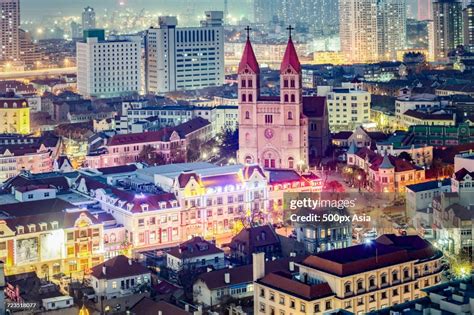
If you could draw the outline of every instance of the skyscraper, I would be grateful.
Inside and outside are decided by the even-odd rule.
[[[474,52],[474,3],[470,3],[463,11],[463,15],[464,35],[464,45],[466,49],[472,52]]]
[[[347,62],[356,63],[365,63],[376,62],[378,59],[378,41],[377,26],[378,22],[377,11],[377,6],[378,0],[340,0],[339,9],[340,23],[339,27],[341,50]]]
[[[150,28],[147,32],[145,39],[146,60],[145,65],[146,71],[145,75],[146,89],[147,93],[163,93],[171,91],[189,89],[196,89],[205,87],[222,85],[224,81],[224,44],[223,11],[207,11],[205,20],[201,21],[201,27],[177,28],[177,18],[170,16],[159,17],[159,28]]]
[[[418,0],[418,20],[422,21],[425,20],[431,20],[433,11],[432,10],[432,1],[434,0]]]
[[[0,19],[0,60],[16,60],[19,58],[20,46],[19,34],[20,18],[20,5],[19,0],[0,0],[0,10],[1,14]]]
[[[378,41],[378,50],[379,60],[392,60],[396,59],[397,51],[405,49],[406,41],[406,29],[407,11],[406,0],[379,0],[378,7],[378,23],[377,27]]]
[[[85,8],[82,14],[82,27],[83,31],[96,28],[96,16],[95,12],[93,8],[88,6],[88,7]]]
[[[310,19],[310,23],[313,27],[316,36],[321,35],[328,35],[337,34],[339,31],[339,0],[311,0],[307,9],[307,13],[311,14]]]
[[[458,46],[463,44],[462,3],[458,0],[434,0],[433,3],[434,37],[435,53],[435,60],[442,60],[448,57],[448,53]]]
[[[273,18],[276,14],[276,7],[273,0],[254,0],[254,19],[255,23],[264,24],[269,23]]]

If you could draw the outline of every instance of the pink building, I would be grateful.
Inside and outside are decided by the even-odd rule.
[[[86,158],[86,165],[91,168],[99,168],[123,165],[130,163],[137,162],[141,152],[146,147],[151,146],[155,152],[159,153],[169,162],[172,156],[179,155],[185,159],[186,155],[186,147],[192,139],[199,139],[204,141],[210,138],[212,131],[212,125],[205,119],[198,117],[175,127],[162,129],[157,131],[153,131],[140,133],[122,134],[118,134],[109,139],[106,145],[96,152],[89,154]]]
[[[309,164],[308,160],[310,151],[309,134],[309,117],[317,113],[325,114],[326,103],[324,98],[312,97],[302,97],[302,79],[301,66],[292,40],[290,35],[280,69],[280,97],[260,96],[260,69],[253,50],[250,40],[247,39],[238,71],[239,125],[239,141],[238,162],[243,163],[256,163],[267,168],[279,168],[302,169]],[[327,128],[322,123],[318,128]],[[315,107],[321,107],[322,110],[315,110]]]

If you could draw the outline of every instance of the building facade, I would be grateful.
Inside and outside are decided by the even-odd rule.
[[[77,42],[76,46],[77,52],[77,88],[79,93],[85,97],[113,97],[142,92],[142,87],[141,45],[139,37],[125,40],[105,40],[104,34],[104,30],[90,30],[85,32],[85,37],[84,41]]]
[[[3,98],[0,94],[0,133],[5,134],[30,134],[30,109],[27,100],[23,98],[17,97],[14,95],[5,95]]]
[[[2,17],[0,20],[0,61],[13,61],[18,60],[20,52],[20,40],[19,36],[20,28],[20,0],[0,0],[0,12],[2,13]]]
[[[433,3],[434,38],[435,56],[435,60],[446,60],[450,51],[455,49],[459,45],[463,45],[463,33],[462,10],[462,2],[455,0],[434,0]]]
[[[207,11],[205,20],[201,21],[201,26],[192,28],[177,28],[177,18],[168,16],[159,18],[159,28],[152,28],[148,30],[145,40],[146,59],[145,72],[146,89],[147,93],[159,94],[172,91],[196,89],[213,86],[218,86],[224,84],[224,42],[223,13],[219,11]]]
[[[239,141],[238,162],[243,163],[257,163],[267,168],[298,168],[308,164],[308,119],[303,112],[303,105],[301,67],[291,36],[280,68],[280,97],[265,97],[260,95],[260,69],[249,38],[246,43],[238,71],[239,117]]]
[[[371,311],[409,301],[426,295],[421,289],[436,285],[441,279],[441,263],[442,253],[426,241],[416,236],[398,237],[392,234],[379,237],[369,245],[362,244],[346,248],[329,251],[310,256],[301,262],[294,264],[299,268],[298,277],[292,277],[290,273],[275,272],[266,274],[263,255],[254,254],[254,314],[308,314],[325,314],[330,311],[341,309],[357,314],[365,314]]]

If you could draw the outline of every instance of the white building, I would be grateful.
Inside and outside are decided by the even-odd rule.
[[[222,269],[225,265],[224,251],[218,248],[214,243],[207,241],[201,237],[197,236],[175,247],[171,248],[166,255],[166,264],[168,268],[176,272],[184,269],[189,270],[198,270],[201,268],[206,268],[211,267],[215,269]]]
[[[326,96],[329,115],[329,126],[332,131],[339,130],[351,130],[365,123],[370,122],[370,111],[371,97],[370,93],[358,88],[344,88],[322,87],[318,89],[318,96]]]
[[[224,84],[224,42],[223,13],[219,11],[206,11],[206,19],[202,21],[200,27],[177,28],[177,18],[169,16],[159,17],[159,28],[150,28],[145,38],[146,60],[146,73],[145,77],[147,93],[163,93],[171,91],[195,89],[212,86],[218,86]]]
[[[91,279],[91,285],[97,296],[101,297],[103,296],[107,299],[112,299],[132,294],[134,290],[142,286],[151,285],[151,271],[139,263],[132,260],[123,255],[119,255],[91,268],[90,281]]]
[[[86,97],[113,97],[125,95],[132,93],[138,93],[142,91],[141,76],[141,49],[140,38],[123,40],[105,40],[104,34],[104,30],[90,30],[85,42],[77,42],[77,85],[79,93]]]
[[[410,185],[406,186],[406,208],[408,216],[409,217],[413,218],[417,211],[424,210],[431,206],[434,197],[439,196],[443,192],[451,192],[451,182],[448,178],[444,180],[440,181],[435,180],[417,184]]]
[[[433,94],[419,94],[415,95],[400,96],[395,102],[395,112],[398,124],[401,125],[403,124],[402,117],[405,112],[409,110],[422,110],[429,111],[441,108],[442,104],[441,100],[437,96]]]

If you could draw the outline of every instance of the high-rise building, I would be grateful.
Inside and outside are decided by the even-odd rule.
[[[1,12],[0,21],[0,60],[16,60],[19,58],[20,48],[19,32],[20,20],[20,5],[19,0],[0,0],[0,14]]]
[[[139,37],[119,40],[105,40],[104,30],[92,30],[84,31],[84,40],[77,42],[76,46],[77,56],[77,85],[79,93],[86,97],[112,97],[121,96],[133,93],[138,93],[142,91],[141,78],[141,40]]]
[[[407,5],[406,0],[379,0],[378,7],[378,23],[377,27],[378,41],[378,50],[379,60],[396,60],[397,52],[406,48],[406,32],[407,10]]]
[[[268,23],[273,20],[273,19],[276,15],[276,7],[273,0],[254,0],[254,19],[255,23],[261,24],[265,24]]]
[[[474,3],[470,3],[463,11],[464,41],[465,42],[463,42],[466,49],[472,52],[474,52]]]
[[[177,28],[177,18],[170,16],[159,17],[159,28],[150,28],[147,32],[145,39],[146,56],[145,61],[145,76],[146,92],[151,93],[163,93],[171,91],[195,89],[212,86],[218,86],[224,84],[224,44],[223,11],[207,11],[205,20],[201,21],[201,27]]]
[[[26,31],[22,29],[19,29],[20,51],[19,57],[25,64],[27,68],[32,68],[35,64],[37,62],[42,59],[42,53],[34,42],[30,33],[30,32]]]
[[[432,8],[432,1],[434,0],[418,0],[418,20],[422,21],[425,20],[431,20],[433,11]]]
[[[82,29],[81,24],[78,23],[74,21],[73,20],[70,24],[71,30],[71,38],[74,39],[80,38],[83,36],[82,31]]]
[[[339,30],[339,0],[313,0],[307,2],[311,5],[307,8],[307,12],[311,13],[310,19],[315,35],[327,35],[338,34]]]
[[[448,53],[458,46],[463,44],[462,3],[458,0],[434,0],[433,3],[434,37],[435,53],[435,60],[442,60],[448,57]]]
[[[83,31],[96,28],[96,16],[95,12],[93,8],[88,6],[89,7],[86,7],[82,13],[82,27]]]
[[[339,11],[340,21],[339,30],[340,36],[341,50],[347,62],[356,63],[365,63],[376,62],[378,59],[378,43],[377,26],[378,22],[377,11],[377,6],[378,0],[340,0]]]

